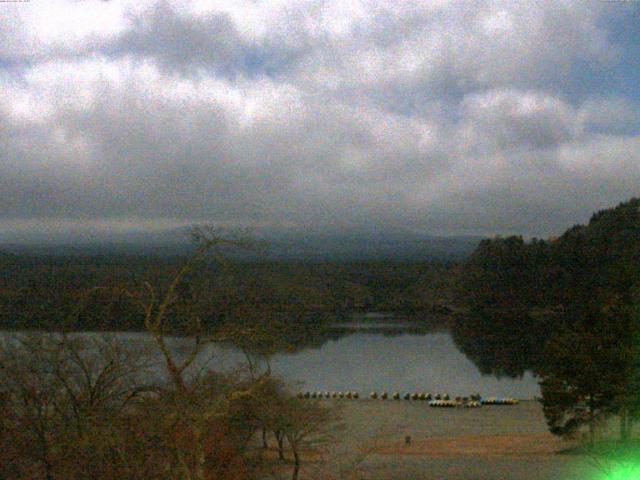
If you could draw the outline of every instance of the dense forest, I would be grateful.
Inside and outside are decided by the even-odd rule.
[[[560,435],[572,435],[583,425],[589,425],[592,442],[596,424],[611,414],[618,414],[621,418],[620,435],[627,438],[633,422],[640,413],[640,364],[640,199],[633,199],[616,207],[595,213],[588,224],[574,226],[558,238],[525,242],[521,236],[483,240],[462,270],[460,293],[468,310],[455,321],[453,332],[458,345],[486,373],[516,376],[529,369],[541,378],[544,411],[551,431]]]
[[[252,309],[257,314],[287,314],[293,323],[308,316],[339,315],[360,311],[402,312],[406,313],[429,312],[447,313],[455,306],[453,264],[424,262],[363,261],[359,262],[245,261],[241,262],[208,263],[188,285],[201,297],[206,297],[208,306],[202,321],[213,327],[225,318],[247,316]],[[124,256],[34,256],[5,254],[0,259],[0,327],[10,329],[31,328],[93,330],[134,330],[143,328],[141,314],[123,292],[146,282],[164,288],[186,257]]]

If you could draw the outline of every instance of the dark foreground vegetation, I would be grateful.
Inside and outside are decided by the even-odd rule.
[[[208,372],[199,375],[188,369],[190,360],[178,361],[170,352],[165,359],[165,367],[171,373],[164,382],[154,371],[158,367],[151,352],[140,351],[140,345],[127,345],[109,337],[90,340],[64,335],[31,334],[4,339],[0,368],[0,479],[164,479],[248,479],[264,476],[275,464],[267,454],[268,443],[277,447],[280,460],[290,462],[280,465],[297,478],[307,449],[326,441],[335,430],[334,412],[318,403],[300,400],[290,395],[282,383],[265,372],[245,371],[223,376]]]

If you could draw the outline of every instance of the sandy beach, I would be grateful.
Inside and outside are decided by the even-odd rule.
[[[429,407],[426,401],[362,400],[325,401],[336,404],[341,411],[344,425],[335,433],[335,442],[306,457],[314,459],[303,464],[301,479],[332,478],[341,479],[490,480],[581,480],[594,478],[598,473],[586,457],[560,453],[573,445],[548,433],[540,405],[534,401],[526,401],[514,406],[487,406],[477,409],[439,409]],[[410,444],[406,443],[405,436],[411,436]]]

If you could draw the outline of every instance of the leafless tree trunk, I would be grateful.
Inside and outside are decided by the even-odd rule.
[[[167,319],[168,313],[176,304],[180,298],[179,289],[189,274],[193,273],[208,256],[213,255],[219,263],[224,260],[218,248],[225,246],[239,247],[245,249],[251,247],[251,243],[244,239],[227,235],[222,235],[212,227],[207,225],[192,228],[190,233],[196,248],[195,253],[185,261],[171,281],[166,291],[161,295],[150,283],[144,282],[147,296],[125,292],[141,307],[144,314],[144,326],[152,336],[164,359],[169,377],[175,389],[174,399],[175,413],[191,432],[195,440],[190,453],[195,457],[195,465],[190,467],[182,449],[176,447],[174,453],[185,480],[205,480],[204,465],[205,458],[204,437],[204,429],[209,412],[189,412],[193,406],[193,397],[184,375],[197,359],[203,348],[209,342],[222,340],[217,335],[204,336],[201,320],[197,313],[189,312],[189,318],[185,318],[191,326],[195,341],[185,359],[178,363],[175,358],[165,339],[166,332],[172,328]]]
[[[291,446],[294,459],[294,469],[292,475],[292,480],[298,480],[300,468],[300,459],[297,447],[293,445]]]
[[[589,397],[589,442],[592,447],[595,445],[595,410],[593,397],[591,394]]]
[[[629,438],[629,432],[628,417],[629,417],[627,408],[623,406],[620,412],[620,441],[627,442]]]
[[[284,453],[284,440],[285,436],[284,431],[280,430],[276,430],[274,433],[277,441],[279,459],[283,461],[285,460]]]

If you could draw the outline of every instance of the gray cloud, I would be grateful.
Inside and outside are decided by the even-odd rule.
[[[638,193],[640,157],[639,99],[612,92],[596,92],[586,99],[579,95],[577,67],[587,61],[591,73],[616,71],[619,76],[627,75],[619,55],[634,42],[614,43],[607,31],[609,12],[602,2],[571,3],[557,2],[440,2],[431,6],[410,2],[309,0],[290,4],[226,1],[200,12],[197,2],[114,2],[60,3],[79,20],[69,25],[53,10],[42,13],[30,5],[11,11],[16,21],[0,20],[0,38],[13,39],[0,47],[0,140],[0,222],[3,228],[50,228],[53,223],[76,229],[88,224],[116,228],[167,226],[202,221],[310,231],[401,230],[443,234],[466,233],[521,233],[537,235],[556,234],[593,211]]]
[[[202,17],[194,18],[181,14],[179,9],[167,2],[162,1],[137,14],[130,17],[131,27],[104,47],[107,53],[114,56],[131,54],[144,58],[153,57],[162,67],[182,73],[196,72],[200,70],[211,71],[218,74],[233,74],[246,68],[245,47],[229,15],[222,13],[215,13]]]

